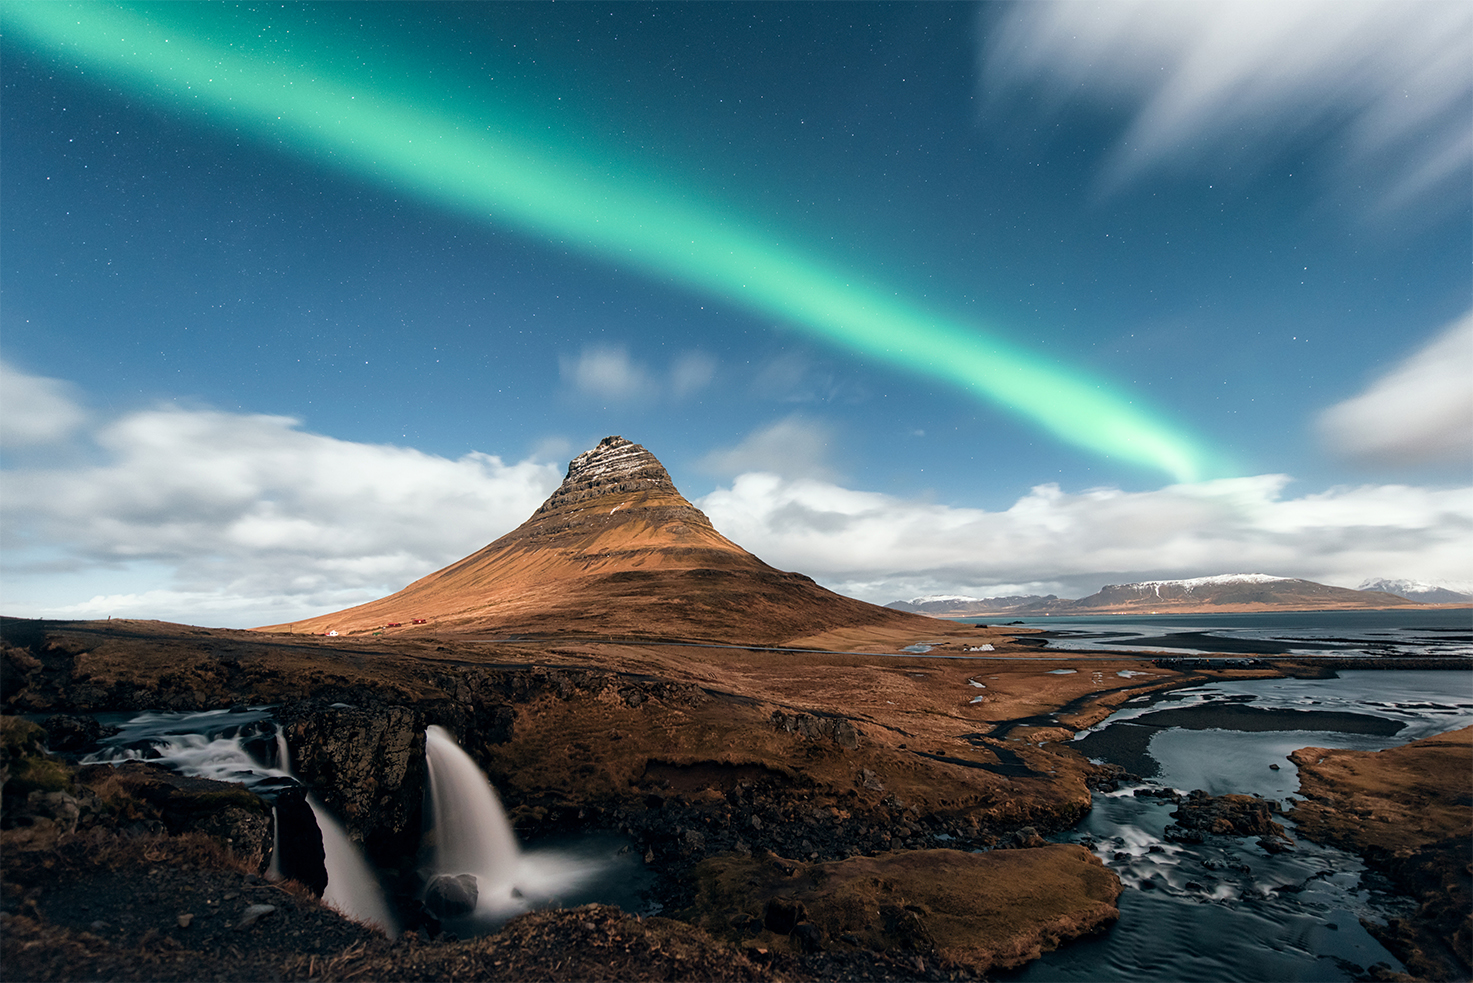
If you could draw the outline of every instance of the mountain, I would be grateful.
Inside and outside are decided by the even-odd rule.
[[[1161,580],[1106,586],[1093,595],[1073,601],[1052,596],[978,599],[954,597],[919,598],[912,602],[894,601],[888,607],[940,617],[963,617],[998,614],[1032,617],[1064,615],[1219,612],[1247,612],[1267,610],[1333,610],[1353,608],[1375,609],[1416,606],[1420,601],[1388,592],[1339,588],[1310,581],[1255,573],[1220,575],[1178,580]]]
[[[391,635],[438,632],[663,638],[772,644],[841,627],[926,625],[917,617],[829,592],[804,575],[777,570],[718,533],[706,516],[680,494],[665,469],[650,451],[619,436],[610,436],[572,461],[562,484],[522,525],[478,551],[379,600],[323,616],[260,629],[266,631],[348,634],[383,629]]]
[[[886,604],[889,608],[937,617],[968,617],[995,614],[1008,614],[1037,605],[1057,601],[1057,596],[1050,594],[980,598],[952,595],[938,595],[916,598],[910,601],[899,600]]]
[[[1417,603],[1388,594],[1339,588],[1301,579],[1277,577],[1264,574],[1229,574],[1180,580],[1149,581],[1122,585],[1107,585],[1094,595],[1076,600],[1055,602],[1036,613],[1067,614],[1217,611],[1300,610],[1409,607]]]
[[[1403,579],[1397,580],[1379,578],[1364,581],[1357,590],[1381,592],[1397,596],[1425,604],[1452,604],[1473,602],[1473,592],[1461,591],[1447,586]]]

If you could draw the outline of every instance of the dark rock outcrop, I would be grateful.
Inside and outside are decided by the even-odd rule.
[[[477,878],[469,872],[457,875],[443,874],[432,878],[426,887],[423,902],[426,909],[440,918],[452,918],[467,915],[474,911],[479,895]]]
[[[1186,798],[1178,800],[1178,809],[1170,815],[1178,822],[1165,828],[1164,837],[1169,841],[1201,843],[1205,835],[1240,836],[1259,836],[1261,845],[1275,852],[1292,846],[1293,842],[1282,825],[1270,818],[1282,811],[1277,802],[1256,796],[1234,794],[1212,797],[1202,790],[1194,790]]]

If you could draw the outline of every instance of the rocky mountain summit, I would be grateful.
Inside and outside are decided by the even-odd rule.
[[[563,483],[523,524],[487,546],[385,598],[339,612],[263,629],[272,632],[411,635],[449,630],[586,637],[665,637],[698,640],[774,643],[838,628],[870,625],[903,627],[913,616],[834,594],[804,575],[777,570],[720,534],[702,512],[681,495],[665,468],[650,451],[620,436],[611,436],[572,460]]]

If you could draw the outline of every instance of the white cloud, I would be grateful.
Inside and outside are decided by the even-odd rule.
[[[48,443],[64,438],[82,424],[86,417],[85,411],[71,398],[71,385],[60,380],[28,375],[0,361],[0,445],[10,448]]]
[[[776,566],[803,571],[837,590],[880,603],[933,593],[984,595],[1038,592],[1080,596],[1108,583],[1253,571],[1352,586],[1382,570],[1414,570],[1420,580],[1462,580],[1473,572],[1467,546],[1473,536],[1473,488],[1435,489],[1391,485],[1339,488],[1295,498],[1282,497],[1288,477],[1271,475],[1178,485],[1143,493],[1101,488],[1070,495],[1054,484],[1038,486],[1007,510],[994,512],[912,501],[810,479],[789,480],[770,473],[746,473],[697,502],[721,532]]]
[[[832,477],[827,461],[833,434],[825,424],[794,415],[748,435],[734,447],[717,449],[707,454],[700,463],[702,470],[712,474],[728,476],[750,471],[772,472],[789,477]]]
[[[561,478],[561,469],[529,460],[513,464],[477,451],[453,461],[407,448],[349,442],[302,431],[292,418],[201,410],[157,409],[126,415],[95,432],[105,462],[65,467],[8,469],[0,473],[4,493],[6,613],[60,615],[67,611],[160,616],[153,604],[163,602],[180,616],[212,614],[238,625],[267,623],[279,611],[298,616],[380,596],[480,547],[520,523],[545,499]],[[111,572],[115,586],[118,568],[140,574],[131,590],[87,591],[85,571]],[[73,598],[99,596],[90,602],[59,602],[42,585],[64,583]]]
[[[1468,54],[1473,32],[1473,6],[1461,0],[1199,0],[1111,0],[1105,1],[1014,4],[987,41],[983,76],[999,87],[1042,79],[1060,100],[1082,97],[1113,106],[1123,97],[1139,107],[1115,149],[1106,182],[1121,182],[1166,164],[1237,168],[1268,156],[1302,133],[1329,130],[1343,138],[1342,178],[1377,188],[1384,209],[1416,204],[1457,208],[1466,202],[1469,161],[1473,156],[1473,60]]]
[[[1350,457],[1396,464],[1438,462],[1469,463],[1473,458],[1473,309],[1421,349],[1374,383],[1363,393],[1326,410],[1319,419],[1320,431],[1334,449]]]

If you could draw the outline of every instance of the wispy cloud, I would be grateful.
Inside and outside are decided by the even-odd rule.
[[[1060,102],[1081,97],[1104,105],[1135,104],[1134,117],[1113,150],[1105,185],[1117,185],[1160,167],[1252,168],[1307,133],[1330,131],[1339,135],[1341,178],[1377,189],[1380,209],[1463,207],[1473,149],[1473,57],[1473,6],[1459,0],[1199,0],[1113,0],[1081,3],[1022,3],[1012,6],[984,49],[984,76],[995,88],[1041,80]]]
[[[700,463],[703,471],[725,477],[751,471],[771,472],[792,478],[804,477],[831,478],[834,473],[828,462],[834,435],[826,424],[797,415],[793,415],[750,434],[733,447],[716,449],[707,454]]]
[[[559,360],[560,375],[564,383],[582,397],[617,402],[636,402],[651,403],[665,399],[684,400],[709,385],[714,377],[717,363],[713,357],[698,351],[683,352],[673,360],[667,374],[654,370],[646,363],[632,357],[624,346],[591,346],[583,349],[578,356],[561,356]]]
[[[743,475],[697,502],[723,533],[776,566],[806,572],[835,589],[879,603],[932,593],[999,594],[1044,590],[1079,597],[1107,583],[1236,572],[1262,572],[1352,586],[1384,570],[1415,571],[1399,575],[1428,580],[1465,580],[1473,571],[1466,547],[1473,530],[1473,488],[1434,489],[1395,485],[1348,487],[1285,498],[1286,475],[1270,475],[1177,485],[1143,493],[1104,488],[1069,494],[1054,484],[1038,486],[1008,509],[994,512],[927,503],[845,488],[829,482],[756,472]]]
[[[1376,381],[1363,393],[1324,411],[1319,422],[1321,432],[1335,450],[1350,457],[1388,464],[1457,463],[1466,465],[1473,461],[1473,366],[1473,309],[1421,349]]]

